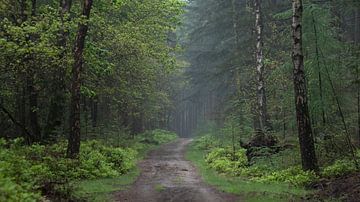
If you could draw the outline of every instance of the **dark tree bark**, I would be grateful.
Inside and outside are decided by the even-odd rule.
[[[360,8],[357,8],[355,12],[355,25],[354,36],[355,46],[359,46],[360,40]],[[356,67],[357,85],[357,97],[358,121],[358,125],[357,127],[358,131],[359,145],[360,143],[360,84],[359,71],[359,67]]]
[[[267,130],[271,129],[271,124],[270,124],[267,112],[267,105],[265,85],[264,71],[263,46],[263,26],[261,8],[261,0],[254,0],[255,14],[255,19],[256,41],[256,63],[257,85],[257,107],[256,112],[258,117],[259,123],[259,127],[255,129],[257,133],[264,134]]]
[[[293,0],[292,3],[293,14],[292,21],[292,26],[293,48],[292,57],[294,68],[293,76],[294,82],[295,97],[296,113],[298,132],[302,162],[302,166],[304,170],[313,170],[318,171],[318,167],[311,125],[308,106],[307,93],[306,82],[305,77],[303,56],[302,45],[302,24],[301,24],[303,9],[302,0]]]
[[[34,16],[36,15],[36,5],[37,1],[35,0],[31,0],[32,7],[31,11],[31,15]]]
[[[27,75],[28,73],[27,82],[27,89],[29,101],[29,105],[28,112],[30,128],[33,138],[34,136],[33,142],[37,142],[41,140],[41,131],[38,119],[38,109],[39,111],[38,102],[38,91],[35,86],[34,79],[35,74],[31,67],[28,70]]]
[[[38,89],[36,89],[35,79],[36,75],[36,73],[33,66],[29,66],[27,67],[26,76],[26,85],[28,96],[29,105],[28,112],[30,128],[33,138],[32,142],[37,142],[41,140],[41,130],[40,125],[38,119],[38,109],[39,111],[38,102]],[[36,15],[36,0],[32,0],[31,3],[32,7],[31,8],[31,17],[35,17]],[[32,55],[27,55],[24,60],[24,64],[30,65],[34,59]],[[29,41],[35,40],[33,35],[28,38]]]
[[[98,111],[98,101],[96,97],[94,98],[92,98],[91,101],[91,115],[92,127],[95,127],[93,128],[97,127],[97,123]]]
[[[57,69],[55,75],[53,75],[54,82],[52,88],[53,94],[50,98],[50,103],[49,112],[47,118],[47,122],[44,133],[44,139],[47,140],[54,132],[56,128],[61,126],[64,116],[64,111],[66,99],[65,96],[66,91],[65,78],[66,70],[67,66],[66,61],[63,60],[66,54],[67,41],[69,33],[64,26],[65,22],[71,20],[65,16],[70,13],[72,2],[72,0],[60,0],[60,10],[59,14],[61,19],[62,27],[60,31],[60,36],[58,40],[58,45],[62,50],[59,58],[61,63]]]
[[[27,7],[26,0],[20,0],[19,4],[20,8],[20,15],[21,21],[22,23],[26,21],[27,20],[27,16],[25,12],[26,12]]]
[[[356,69],[357,81],[357,114],[358,118],[357,116],[358,121],[357,128],[358,136],[359,146],[360,144],[360,84],[359,69]]]
[[[81,75],[83,63],[83,54],[85,43],[85,39],[87,34],[88,28],[88,24],[81,22],[78,26],[78,30],[75,43],[74,50],[74,65],[72,71],[71,101],[70,116],[70,133],[68,141],[67,156],[70,158],[76,158],[80,151],[80,102],[81,92],[80,94],[81,80]],[[82,15],[87,19],[89,19],[92,6],[92,0],[83,0],[83,6]]]
[[[319,92],[321,104],[321,107],[322,123],[324,127],[326,123],[326,119],[324,105],[322,80],[322,75],[320,61],[319,56],[319,52],[317,28],[315,18],[313,14],[312,13],[313,30],[314,30],[315,40],[315,51],[317,63],[318,73],[318,78]]]

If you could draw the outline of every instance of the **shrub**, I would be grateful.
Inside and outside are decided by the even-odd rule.
[[[224,173],[234,175],[239,172],[239,170],[247,165],[246,149],[241,149],[237,150],[234,154],[231,149],[227,148],[215,148],[206,156],[205,160],[209,165],[210,168],[212,168],[221,173]]]
[[[316,175],[313,171],[303,171],[300,166],[295,166],[287,169],[275,172],[273,172],[270,174],[259,177],[253,178],[252,180],[259,182],[284,182],[289,183],[296,186],[302,186],[310,184],[310,183],[315,181],[318,177]]]
[[[104,152],[105,157],[106,157],[108,162],[112,163],[114,169],[117,170],[120,174],[124,174],[126,173],[135,166],[136,159],[137,153],[136,151],[130,148],[122,149],[124,148],[106,148]]]
[[[0,192],[5,194],[0,196],[0,201],[31,201],[39,196],[38,192],[41,191],[46,194],[66,196],[71,195],[70,185],[70,181],[81,179],[92,179],[102,177],[111,177],[118,176],[127,172],[134,167],[137,154],[135,150],[129,148],[125,149],[121,148],[108,147],[97,141],[90,141],[82,143],[79,159],[75,160],[65,158],[66,152],[66,142],[62,142],[49,146],[36,145],[28,146],[22,146],[20,139],[8,142],[0,139]],[[6,200],[1,200],[6,197]]]
[[[238,169],[236,174],[237,176],[241,176],[250,178],[261,177],[271,172],[269,166],[251,166],[249,167],[244,167],[240,169]]]
[[[257,153],[258,155],[251,158],[251,160],[250,165],[258,167],[265,168],[265,167],[274,171],[286,169],[293,166],[300,165],[301,161],[299,151],[298,149],[288,149],[281,151],[277,153],[271,153],[269,148],[261,148]],[[264,152],[262,153],[260,155],[260,152]]]
[[[159,144],[161,144],[169,142],[175,140],[177,137],[176,133],[163,130],[155,130],[151,132],[153,133],[153,139]]]
[[[177,137],[176,133],[168,131],[157,129],[158,130],[149,131],[137,136],[138,141],[142,143],[149,144],[158,145],[170,142],[176,139]]]
[[[0,173],[0,201],[15,202],[23,201],[24,202],[32,202],[39,201],[40,199],[40,195],[38,192],[34,192],[31,188],[30,184],[24,184],[21,186],[14,182],[11,178],[7,177]]]
[[[337,177],[345,175],[356,171],[357,170],[354,162],[350,160],[336,160],[335,163],[329,166],[325,167],[322,173],[321,174],[325,177]]]
[[[195,148],[202,150],[209,150],[219,146],[220,144],[219,140],[213,135],[209,134],[207,134],[205,135],[195,139],[193,144],[195,145]]]

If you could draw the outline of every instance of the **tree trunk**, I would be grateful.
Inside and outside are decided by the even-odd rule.
[[[357,114],[358,122],[357,127],[359,146],[360,144],[360,82],[359,71],[358,66],[356,70],[357,78]]]
[[[266,130],[271,129],[271,127],[268,116],[267,111],[267,105],[265,85],[264,72],[263,49],[263,36],[262,38],[263,32],[262,16],[261,9],[261,0],[254,0],[255,14],[255,18],[256,40],[256,62],[257,84],[257,114],[259,121],[259,128],[255,128],[257,133],[264,134]]]
[[[314,141],[312,131],[309,113],[308,105],[306,84],[305,77],[303,56],[302,45],[302,26],[301,22],[303,9],[302,0],[293,0],[292,3],[293,14],[292,21],[293,19],[292,26],[293,48],[292,57],[294,68],[293,76],[294,82],[295,98],[296,112],[298,132],[302,162],[302,166],[304,170],[313,170],[318,171],[318,166],[315,151]]]
[[[38,120],[38,109],[39,111],[38,102],[38,93],[34,83],[34,72],[31,67],[30,67],[27,72],[28,76],[27,77],[27,88],[29,103],[28,114],[30,127],[33,139],[32,142],[37,142],[41,140],[41,131],[40,126]]]
[[[316,23],[314,15],[312,13],[313,30],[314,30],[315,40],[315,49],[317,64],[318,72],[318,76],[319,92],[321,104],[322,126],[323,125],[324,127],[326,123],[326,119],[324,105],[323,93],[322,78],[321,68],[319,56],[319,55],[318,36],[317,31]]]
[[[26,11],[27,7],[26,0],[20,0],[19,5],[20,3],[20,13],[21,23],[24,23],[27,19]]]
[[[355,22],[354,37],[355,47],[358,51],[358,48],[360,40],[360,10],[358,7],[355,12]],[[358,123],[357,127],[358,131],[359,144],[360,146],[360,84],[359,71],[359,67],[356,67],[356,73],[357,79],[356,77],[357,83],[357,105],[358,113],[357,111],[358,119]]]
[[[31,65],[31,64],[34,64],[30,62],[34,61],[34,59],[32,55],[30,55],[25,57],[25,61],[24,64],[26,65],[30,65],[27,69],[26,74],[27,74],[26,79],[26,85],[28,96],[29,105],[28,112],[30,128],[33,138],[32,142],[37,142],[41,140],[41,130],[40,125],[38,119],[38,109],[39,111],[38,102],[38,89],[36,89],[35,82],[35,75],[36,73]],[[36,0],[32,0],[31,3],[32,7],[31,8],[31,16],[35,18],[36,12]],[[34,36],[31,36],[27,39],[30,41],[34,40]]]
[[[81,79],[81,75],[83,63],[83,53],[85,44],[85,40],[87,33],[88,29],[88,25],[86,21],[86,23],[80,22],[79,25],[74,48],[74,65],[72,71],[72,84],[71,91],[70,126],[70,133],[68,141],[67,156],[70,158],[75,158],[78,156],[80,149],[80,101],[81,93],[80,95]],[[92,6],[92,0],[83,0],[83,6],[82,15],[87,19],[89,19]]]
[[[92,126],[93,128],[97,127],[98,123],[97,125],[98,109],[98,99],[96,96],[95,98],[91,98],[91,116]]]
[[[32,7],[31,11],[31,15],[34,16],[35,16],[36,12],[36,0],[31,0]]]
[[[67,41],[69,33],[64,26],[65,22],[71,20],[65,17],[68,13],[69,15],[72,3],[72,0],[60,0],[60,15],[62,27],[60,30],[60,36],[58,40],[58,45],[62,50],[60,54],[59,59],[61,62],[57,69],[53,79],[54,79],[53,88],[52,86],[53,93],[50,99],[50,104],[48,116],[44,134],[45,135],[44,139],[48,139],[54,132],[57,127],[61,126],[64,117],[63,114],[65,106],[66,98],[65,96],[66,92],[65,77],[67,65],[66,61],[63,60],[65,56],[67,51],[66,52]]]

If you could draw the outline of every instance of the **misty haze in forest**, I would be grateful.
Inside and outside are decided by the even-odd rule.
[[[281,201],[357,201],[360,195],[360,0],[354,0],[75,0],[0,0],[0,202],[37,201],[89,201],[174,202]]]

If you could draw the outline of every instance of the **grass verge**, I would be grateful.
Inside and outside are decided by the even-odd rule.
[[[287,184],[267,184],[248,181],[246,179],[239,177],[231,177],[219,174],[214,170],[208,168],[204,160],[205,152],[194,147],[193,144],[190,144],[187,151],[186,156],[187,160],[189,160],[195,165],[203,180],[208,184],[212,185],[216,187],[220,190],[226,192],[236,194],[242,196],[247,201],[254,202],[258,201],[261,202],[265,201],[267,202],[294,201],[302,201],[301,198],[310,192],[302,188],[298,188],[290,186]]]
[[[119,191],[125,190],[131,187],[131,186],[136,180],[140,174],[140,169],[136,167],[126,174],[119,177],[113,178],[96,179],[88,180],[84,180],[72,183],[75,188],[75,192],[74,196],[75,198],[93,202],[99,202],[112,201],[112,194]],[[163,144],[157,145],[150,145],[150,144],[137,150],[138,154],[137,161],[141,160],[146,156],[148,152],[157,148]],[[176,141],[172,140],[168,142]]]
[[[119,191],[124,190],[130,187],[132,183],[136,180],[141,171],[137,168],[126,174],[116,178],[110,178],[100,179],[88,180],[80,181],[73,184],[76,188],[75,197],[83,199],[87,201],[102,202],[107,201],[111,201],[111,193]]]

